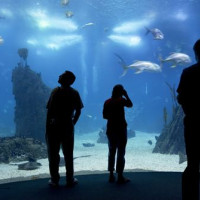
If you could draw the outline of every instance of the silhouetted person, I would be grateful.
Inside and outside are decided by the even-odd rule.
[[[108,138],[108,145],[109,149],[108,162],[108,171],[110,172],[109,181],[110,182],[114,182],[115,180],[114,172],[115,168],[115,160],[116,150],[117,152],[116,172],[118,173],[118,183],[125,183],[129,181],[131,181],[130,180],[124,177],[123,174],[125,163],[125,152],[127,141],[127,123],[125,119],[125,116],[124,107],[131,107],[133,106],[132,102],[128,96],[127,92],[124,89],[122,85],[115,85],[112,92],[112,97],[109,99],[105,101],[103,111],[103,118],[108,120],[107,121],[107,129],[106,133]]]
[[[193,48],[197,62],[197,63],[183,70],[180,80],[180,82],[177,90],[178,94],[177,98],[179,103],[182,107],[185,114],[184,121],[184,133],[186,150],[187,160],[187,166],[182,176],[182,193],[183,199],[194,200],[199,200],[199,174],[200,152],[200,95],[200,40],[197,40]]]
[[[49,181],[49,185],[54,186],[58,186],[60,177],[59,172],[59,165],[60,157],[59,153],[61,146],[64,156],[66,168],[66,181],[68,186],[72,186],[78,183],[78,180],[74,176],[73,158],[74,140],[74,126],[78,120],[81,113],[83,106],[79,93],[74,89],[71,86],[75,80],[75,76],[71,71],[66,71],[60,75],[58,81],[61,85],[61,87],[56,87],[52,92],[47,105],[47,109],[46,136],[47,147],[48,151],[49,167],[51,179]]]

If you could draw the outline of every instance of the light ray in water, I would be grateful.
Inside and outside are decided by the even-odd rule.
[[[97,66],[94,64],[92,68],[93,78],[92,76],[93,80],[93,91],[96,93],[98,91],[97,84],[97,77],[98,79],[97,74],[98,76],[97,70]]]
[[[76,25],[74,21],[70,20],[67,20],[57,16],[53,16],[53,17],[49,14],[48,14],[46,10],[36,9],[32,9],[34,10],[28,10],[27,13],[34,22],[35,20],[36,26],[40,29],[45,29],[50,28],[48,29],[62,30],[68,32],[72,32],[78,30],[78,26]]]
[[[87,83],[88,79],[87,74],[87,67],[85,59],[86,57],[87,51],[87,47],[85,46],[87,46],[86,42],[83,41],[81,44],[81,67],[82,71],[83,83],[83,100],[85,103],[88,94]]]
[[[58,50],[64,47],[73,45],[77,43],[82,41],[82,37],[81,35],[71,34],[69,35],[54,35],[42,37],[38,38],[40,39],[31,38],[27,40],[27,42],[29,45],[36,46],[40,46],[48,48],[46,49]]]
[[[146,81],[145,88],[145,94],[148,95],[148,88],[147,83]]]
[[[13,17],[13,15],[12,11],[6,8],[1,8],[0,10],[0,14],[2,17],[9,18]]]
[[[145,26],[149,25],[149,21],[145,20],[141,20],[139,21],[132,21],[123,23],[113,29],[114,32],[118,34],[125,34],[132,33],[138,31],[138,30],[143,28]]]
[[[140,44],[141,40],[142,39],[138,36],[134,35],[124,35],[126,36],[120,35],[111,35],[109,36],[108,37],[108,38],[115,42],[127,45],[128,46],[138,46]]]

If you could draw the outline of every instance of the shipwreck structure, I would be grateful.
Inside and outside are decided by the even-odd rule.
[[[16,126],[16,136],[19,137],[33,138],[41,141],[45,141],[45,132],[46,110],[46,104],[50,95],[51,89],[44,84],[41,78],[41,75],[31,70],[27,63],[28,50],[24,48],[17,51],[19,55],[24,61],[19,62],[17,67],[14,68],[12,74],[13,92],[15,99],[16,103],[15,110],[15,118],[14,118]]]
[[[184,162],[186,158],[185,155],[185,151],[184,132],[184,127],[183,123],[184,113],[180,105],[178,105],[176,98],[176,94],[175,87],[171,87],[167,82],[167,84],[170,89],[173,104],[172,107],[172,115],[171,119],[169,123],[166,122],[166,118],[167,113],[165,107],[163,111],[164,117],[164,126],[161,133],[159,137],[156,138],[157,140],[156,144],[153,150],[153,153],[172,154],[178,154],[180,159],[179,162],[180,163]]]
[[[155,146],[153,150],[153,153],[172,154],[185,154],[184,132],[183,120],[184,114],[181,107],[179,106],[177,109],[175,114],[171,121],[166,125],[164,127],[161,134],[160,135],[157,139],[156,145]]]

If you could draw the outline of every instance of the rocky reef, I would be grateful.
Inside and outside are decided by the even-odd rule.
[[[161,133],[159,137],[156,138],[157,141],[155,146],[153,150],[153,153],[172,154],[178,154],[179,156],[179,164],[185,161],[186,161],[184,135],[184,127],[183,123],[184,113],[181,106],[178,104],[176,94],[176,89],[175,85],[171,86],[170,84],[166,82],[166,84],[168,87],[171,95],[172,103],[172,114],[171,119],[168,124],[167,120],[168,116],[168,115],[166,107],[165,108],[164,106],[163,113],[164,126]]]
[[[47,149],[45,144],[38,140],[36,140],[32,138],[12,137],[6,137],[4,138],[0,138],[0,163],[6,163],[23,161],[28,160],[34,160],[38,159],[47,158]]]
[[[172,154],[179,154],[179,156],[185,155],[185,150],[184,135],[184,131],[183,120],[184,114],[182,108],[179,106],[177,106],[175,110],[171,121],[167,124],[164,127],[161,134],[160,135],[157,139],[156,145],[155,146],[153,150],[153,153]]]
[[[28,160],[31,164],[30,166],[28,162],[29,170],[32,164],[36,163],[36,159],[47,158],[47,150],[45,142],[44,144],[45,138],[46,110],[46,106],[51,90],[51,89],[44,84],[39,73],[34,72],[27,64],[28,50],[29,49],[23,48],[18,49],[18,54],[20,58],[20,61],[17,66],[13,69],[12,74],[12,78],[13,92],[16,104],[15,108],[14,119],[16,127],[15,130],[15,137],[0,137],[0,163],[7,163],[19,161],[23,161]]]
[[[37,139],[41,141],[45,141],[45,132],[46,110],[46,104],[50,94],[51,90],[42,82],[41,75],[31,70],[29,66],[23,66],[20,62],[17,67],[14,68],[12,74],[13,92],[15,99],[16,103],[15,110],[15,118],[14,118],[16,126],[16,136],[20,137],[24,137]]]
[[[108,141],[106,133],[106,127],[103,127],[99,132],[99,136],[97,140],[97,143],[108,143]],[[127,132],[128,138],[132,138],[136,136],[135,131],[130,129],[129,128]]]

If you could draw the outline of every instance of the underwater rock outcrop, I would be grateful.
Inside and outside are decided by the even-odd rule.
[[[42,167],[41,163],[38,163],[36,159],[34,159],[30,158],[28,162],[20,164],[18,164],[18,170],[34,170],[40,168],[41,165]]]
[[[81,144],[85,147],[94,147],[96,145],[93,143],[83,143]]]
[[[185,154],[185,150],[184,135],[184,131],[183,120],[184,114],[182,108],[179,106],[177,106],[173,114],[172,121],[171,119],[170,123],[166,124],[157,140],[156,144],[153,150],[153,153],[172,154],[186,155]]]
[[[16,126],[16,136],[20,137],[33,138],[41,141],[45,141],[45,132],[46,110],[46,104],[48,100],[51,90],[42,82],[41,75],[31,70],[29,66],[25,66],[20,63],[14,68],[12,74],[13,92],[15,99],[16,103],[15,110],[15,118],[14,118]]]
[[[108,141],[106,133],[106,128],[104,127],[100,130],[99,134],[99,138],[97,139],[97,143],[108,143]],[[128,129],[127,132],[128,138],[132,138],[136,136],[135,131],[130,129]]]
[[[10,137],[3,137],[5,138],[0,138],[0,163],[4,163],[17,162],[24,161],[29,160],[27,161],[45,158],[47,158],[47,149],[45,144],[38,140],[34,140],[33,138]]]

